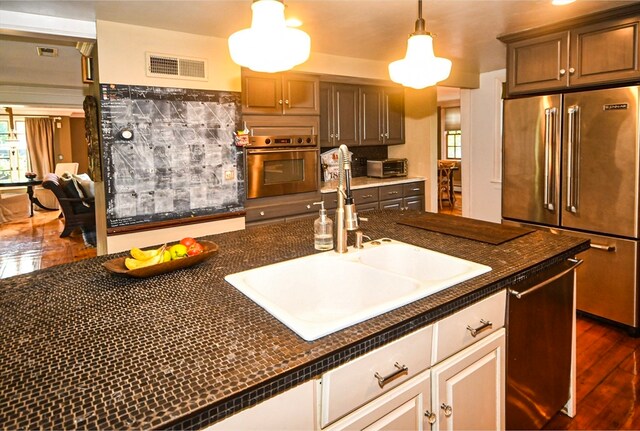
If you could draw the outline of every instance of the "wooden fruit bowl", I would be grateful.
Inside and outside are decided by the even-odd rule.
[[[211,241],[201,240],[199,243],[204,247],[204,251],[200,254],[144,267],[131,270],[127,269],[124,262],[127,256],[114,259],[104,262],[103,266],[110,272],[136,278],[145,278],[173,271],[182,268],[193,266],[212,257],[219,249],[218,245]]]

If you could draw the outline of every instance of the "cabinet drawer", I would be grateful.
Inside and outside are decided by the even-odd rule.
[[[379,208],[382,209],[402,210],[403,208],[403,199],[401,198],[396,198],[398,199],[393,199],[381,201],[379,204]]]
[[[506,309],[506,290],[503,290],[436,323],[434,331],[434,352],[433,363],[437,363],[468,346],[494,332],[504,326]],[[491,322],[491,326],[485,326],[483,330],[479,330],[484,326],[480,321]],[[478,330],[475,337],[471,334],[473,328]]]
[[[337,207],[337,195],[336,191],[331,193],[323,193],[322,196],[322,200],[324,204],[325,209],[333,209]]]
[[[358,189],[352,191],[354,199],[356,205],[374,202],[379,202],[379,191],[377,187],[372,188]]]
[[[387,200],[399,198],[403,197],[403,185],[401,184],[394,185],[384,186],[379,187],[379,196],[380,200]]]
[[[424,196],[424,181],[419,181],[421,182],[407,183],[402,185],[403,189],[403,197],[418,196]]]
[[[321,427],[323,427],[413,377],[430,366],[432,335],[433,326],[428,326],[330,371],[323,375],[321,389]],[[407,367],[407,372],[399,373],[397,378],[390,380],[381,387],[375,375],[388,376],[399,370],[396,365]]]
[[[249,222],[273,219],[280,217],[285,217],[302,214],[312,213],[318,209],[313,207],[313,200],[308,201],[301,201],[289,202],[276,205],[261,206],[245,208],[246,214],[246,221]]]

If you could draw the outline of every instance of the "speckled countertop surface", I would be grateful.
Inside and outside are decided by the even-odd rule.
[[[425,177],[410,176],[405,177],[378,178],[366,177],[356,177],[351,179],[351,188],[354,189],[383,186],[390,185],[408,183],[418,181],[424,181]],[[337,180],[322,182],[321,187],[321,193],[328,193],[335,192],[338,184]]]
[[[120,255],[105,256],[0,280],[0,423],[4,429],[83,429],[198,428],[291,387],[451,313],[537,271],[587,248],[589,243],[581,239],[535,232],[496,246],[396,224],[398,220],[416,212],[377,211],[369,213],[364,232],[374,238],[388,237],[490,265],[493,271],[413,303],[312,342],[306,342],[223,280],[226,274],[314,253],[312,219],[253,227],[246,230],[206,237],[221,246],[219,254],[197,266],[147,279],[132,279],[107,273],[100,263]]]

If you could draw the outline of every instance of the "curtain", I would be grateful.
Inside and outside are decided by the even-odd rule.
[[[46,174],[54,171],[55,162],[54,155],[54,121],[49,118],[25,118],[26,138],[30,161],[32,171],[36,173],[40,179]]]

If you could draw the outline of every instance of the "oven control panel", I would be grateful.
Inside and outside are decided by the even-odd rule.
[[[275,148],[282,147],[309,147],[316,146],[317,138],[315,135],[298,135],[294,136],[253,136],[249,137],[249,143],[246,147],[259,148],[267,148],[271,147]]]

